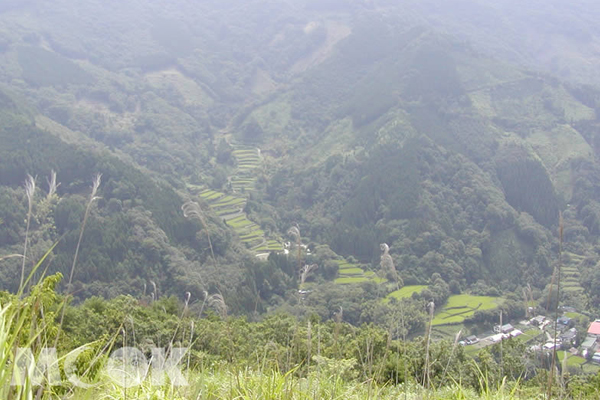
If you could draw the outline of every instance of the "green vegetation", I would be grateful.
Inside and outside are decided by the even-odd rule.
[[[488,296],[475,296],[467,294],[462,294],[460,295],[453,295],[448,298],[448,302],[436,311],[435,317],[432,322],[433,325],[440,325],[462,323],[468,318],[473,316],[478,311],[492,310],[500,306],[502,299]]]
[[[363,267],[357,264],[353,264],[343,260],[333,260],[338,266],[338,272],[339,276],[334,282],[338,284],[357,284],[371,281],[380,284],[388,280],[377,276],[373,271],[365,271]]]
[[[557,351],[557,355],[558,359],[562,364],[564,357],[567,357],[567,366],[570,367],[579,367],[587,361],[582,357],[573,355],[565,351]]]
[[[533,341],[535,339],[537,339],[544,333],[539,330],[535,328],[531,329],[523,330],[523,334],[516,337],[515,339],[521,342],[525,343],[529,343]]]
[[[8,291],[0,296],[0,394],[13,398],[403,398],[533,398],[547,382],[548,360],[529,349],[549,337],[535,328],[501,345],[455,346],[455,335],[484,334],[501,318],[513,324],[540,313],[554,319],[553,304],[569,306],[580,340],[590,320],[600,317],[600,163],[596,153],[600,142],[600,69],[593,45],[600,40],[600,9],[590,1],[579,4],[550,0],[548,4],[464,0],[457,2],[312,0],[261,2],[222,1],[182,2],[132,0],[127,2],[3,0],[0,6],[0,286]],[[102,383],[98,391],[71,391],[70,383],[42,394],[6,388],[17,344],[32,343],[37,358],[40,348],[57,337],[61,356],[87,343],[104,363],[110,351],[131,344],[143,346],[190,346],[185,371],[193,385],[180,391],[169,385],[121,390],[94,369],[87,378]],[[560,362],[555,398],[598,398],[596,365],[572,355]],[[103,174],[96,198],[90,201],[90,184],[95,174]],[[37,267],[29,285],[20,288],[20,279]],[[88,353],[80,361],[81,372],[93,357]],[[431,321],[427,309],[433,301],[436,311]],[[43,264],[35,264],[51,248]]]
[[[411,297],[415,293],[419,293],[428,286],[422,285],[413,285],[411,286],[406,286],[387,295],[386,297],[386,301],[390,301],[393,298],[398,300]]]
[[[255,254],[267,252],[281,252],[284,248],[279,241],[267,238],[264,231],[254,221],[250,220],[244,210],[248,201],[245,193],[252,190],[256,179],[252,171],[260,166],[260,158],[258,154],[258,149],[241,146],[235,146],[231,154],[237,164],[236,175],[230,179],[233,194],[227,194],[209,189],[203,189],[198,196],[205,201],[216,215],[223,218],[225,225],[231,228],[239,237],[242,243],[246,244]],[[238,178],[241,174],[245,178]]]

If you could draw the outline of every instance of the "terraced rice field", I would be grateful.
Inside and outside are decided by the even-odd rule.
[[[385,299],[382,300],[385,302],[389,302],[393,298],[400,300],[404,298],[409,298],[415,293],[419,293],[427,287],[426,285],[409,285],[411,286],[406,286],[387,295]]]
[[[435,314],[432,325],[458,324],[463,323],[465,319],[471,317],[478,311],[489,310],[497,308],[504,299],[498,297],[484,296],[475,296],[467,294],[456,295],[450,296],[446,304],[441,307]]]
[[[565,252],[564,265],[561,270],[561,289],[567,292],[581,292],[584,290],[580,283],[580,277],[579,266],[582,262],[584,258],[583,256],[573,253]]]
[[[353,284],[365,282],[372,280],[378,283],[386,282],[386,280],[376,276],[374,272],[370,271],[365,271],[358,265],[349,263],[343,260],[334,260],[338,263],[339,267],[338,271],[339,277],[335,279],[335,283],[342,284]]]
[[[236,159],[238,165],[235,175],[231,177],[230,181],[232,189],[236,192],[240,192],[244,193],[248,191],[254,190],[254,185],[256,180],[255,171],[260,165],[260,151],[256,148],[245,146],[237,145],[234,146],[233,155]]]
[[[214,190],[193,188],[197,191],[201,190],[199,195],[210,207],[215,214],[222,218],[229,227],[238,234],[242,242],[256,253],[263,253],[283,250],[282,244],[276,240],[266,238],[265,233],[255,222],[251,221],[243,211],[247,201],[244,193],[254,189],[255,178],[255,171],[260,165],[260,152],[257,148],[235,145],[233,155],[237,161],[238,167],[234,176],[229,178],[234,194],[225,194]]]

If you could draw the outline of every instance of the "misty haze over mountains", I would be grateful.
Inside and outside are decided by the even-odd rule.
[[[60,272],[55,292],[74,297],[73,315],[93,314],[103,329],[67,322],[70,351],[90,329],[95,339],[119,327],[119,318],[149,311],[159,299],[170,323],[188,312],[207,319],[246,317],[252,323],[269,324],[270,317],[305,324],[311,341],[313,323],[346,324],[348,331],[369,324],[390,334],[390,341],[424,336],[435,341],[491,334],[501,318],[528,338],[518,343],[530,349],[540,338],[518,324],[538,316],[567,317],[579,333],[572,347],[592,374],[596,364],[581,356],[588,325],[600,316],[600,117],[600,4],[594,1],[434,0],[256,0],[145,0],[3,0],[0,4],[0,283],[7,292],[17,293],[24,276],[33,271],[34,281]],[[503,370],[501,357],[477,340],[476,346],[496,357],[498,371]],[[95,174],[102,174],[96,199],[89,196]],[[549,371],[552,355],[545,361],[522,361]],[[23,188],[30,174],[36,181],[34,192]],[[310,367],[312,347],[298,358]],[[336,361],[356,358],[339,350]],[[53,170],[60,184],[49,190]],[[178,334],[165,322],[165,336]],[[214,355],[214,346],[195,349]],[[447,384],[442,367],[436,377]]]

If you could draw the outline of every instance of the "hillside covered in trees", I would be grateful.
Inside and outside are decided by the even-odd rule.
[[[95,331],[93,339],[117,334],[121,320],[151,310],[174,318],[182,312],[226,323],[230,342],[244,335],[234,329],[261,331],[269,321],[300,321],[312,336],[311,324],[328,324],[329,357],[362,362],[348,369],[369,380],[361,348],[337,350],[340,325],[357,335],[388,335],[389,342],[377,357],[379,384],[399,371],[387,365],[390,346],[425,337],[449,341],[489,331],[498,321],[514,322],[567,310],[581,336],[590,322],[600,317],[600,93],[597,20],[600,9],[592,0],[572,5],[556,0],[523,4],[512,0],[392,1],[307,0],[129,1],[5,0],[0,5],[0,285],[6,292],[17,293],[32,270],[32,282],[55,275],[52,291],[74,305],[66,315],[67,351],[80,344],[84,335],[74,323],[92,312],[111,321],[110,330]],[[280,341],[290,362],[276,364],[284,373],[312,357]],[[224,362],[222,343],[205,343],[194,349]],[[105,310],[126,301],[129,315],[104,315]],[[488,369],[504,370],[496,349],[486,354],[498,362]],[[410,371],[423,385],[421,363]],[[524,377],[531,366],[523,364],[513,378]],[[447,385],[445,368],[438,371],[438,383]],[[473,381],[478,381],[474,370],[461,371]],[[535,367],[549,368],[546,361],[536,360]],[[483,364],[486,355],[469,354]],[[268,339],[254,338],[265,347]]]

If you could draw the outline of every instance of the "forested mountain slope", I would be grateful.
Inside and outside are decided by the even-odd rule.
[[[537,7],[505,1],[420,2],[364,1],[100,1],[4,1],[0,7],[0,70],[2,123],[0,157],[0,244],[3,254],[19,253],[24,239],[27,203],[22,186],[27,174],[37,175],[40,187],[53,168],[59,175],[58,199],[46,199],[39,190],[35,203],[31,253],[39,255],[61,238],[48,269],[69,274],[93,175],[103,173],[103,183],[84,235],[75,280],[78,295],[149,294],[152,281],[164,293],[202,297],[204,292],[222,291],[235,311],[251,313],[298,304],[299,264],[317,262],[320,266],[309,280],[329,286],[344,258],[380,274],[380,243],[388,243],[395,268],[405,284],[435,285],[458,292],[470,289],[515,291],[530,283],[540,293],[550,281],[558,250],[556,230],[561,210],[565,219],[565,246],[587,262],[581,264],[581,284],[587,291],[571,293],[575,302],[598,307],[600,298],[596,243],[600,227],[598,164],[599,92],[594,82],[596,28],[589,22],[598,10],[591,2],[586,12],[571,7],[568,14],[557,0],[528,25]],[[374,288],[324,288],[333,300],[309,294],[304,304],[327,318],[342,297],[358,292],[355,302],[374,300]],[[256,249],[280,248],[284,241],[306,242],[313,254],[298,258],[273,255],[267,262],[259,262],[248,245],[256,237],[265,238]],[[2,285],[14,288],[21,260],[6,259],[0,262]],[[217,198],[245,206],[229,223],[211,201]],[[190,199],[199,202],[206,222],[184,219],[181,204]],[[233,154],[242,149],[257,151],[251,162]],[[557,26],[578,27],[576,31],[556,30],[559,40],[546,34]],[[383,278],[379,282],[386,293],[394,287]],[[255,225],[252,231],[240,233],[240,225]],[[369,320],[357,311],[354,322]],[[294,225],[302,235],[287,234]],[[554,45],[543,47],[542,36]]]

